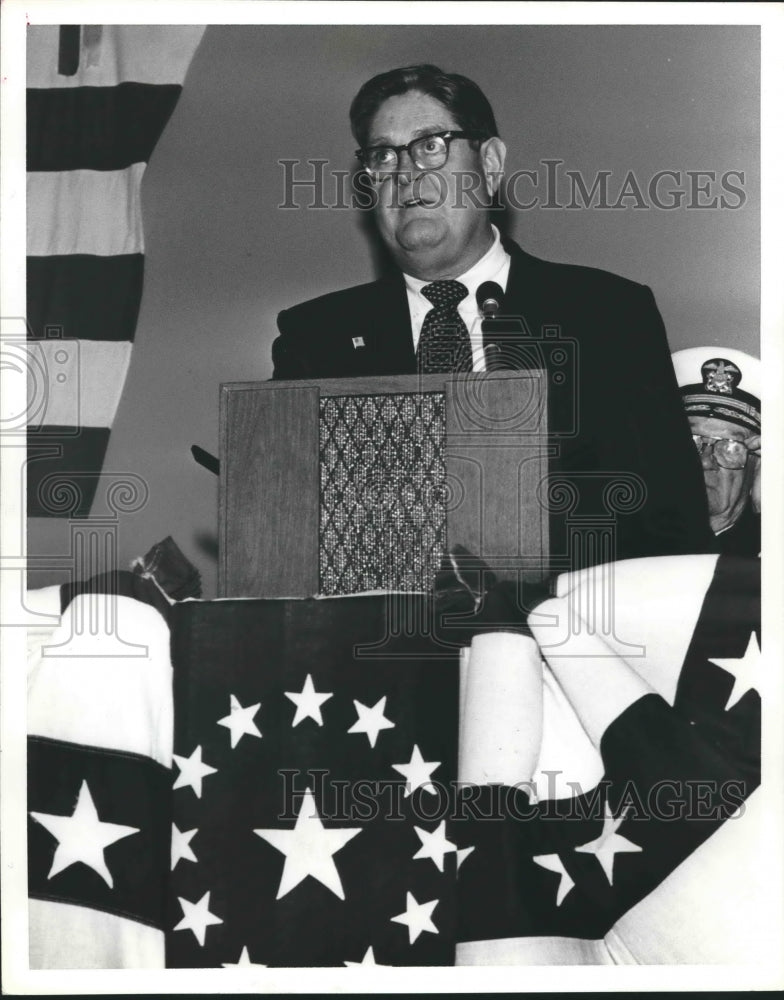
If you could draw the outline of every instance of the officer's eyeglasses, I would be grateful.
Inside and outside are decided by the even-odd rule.
[[[355,153],[367,172],[375,181],[397,172],[401,153],[406,150],[415,168],[423,170],[438,169],[444,165],[448,159],[451,141],[455,139],[477,139],[481,137],[478,133],[452,130],[433,133],[416,138],[409,143],[398,146],[374,146],[357,149]]]
[[[735,439],[710,437],[699,435],[692,435],[694,443],[700,456],[712,452],[715,461],[721,467],[735,470],[742,469],[746,466],[749,450],[743,442]]]

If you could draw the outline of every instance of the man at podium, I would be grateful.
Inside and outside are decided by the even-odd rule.
[[[500,234],[489,216],[502,180],[506,152],[487,98],[473,81],[426,64],[384,72],[365,83],[351,104],[350,117],[359,159],[369,177],[378,232],[399,270],[374,282],[324,295],[281,312],[278,319],[280,334],[273,346],[274,378],[282,380],[504,369],[541,368],[547,372],[548,428],[554,453],[550,468],[579,486],[579,516],[616,518],[614,559],[714,550],[701,474],[680,401],[663,324],[650,288],[601,270],[537,259]],[[617,510],[607,503],[616,486],[631,497]],[[550,539],[556,549],[568,544],[555,524]]]

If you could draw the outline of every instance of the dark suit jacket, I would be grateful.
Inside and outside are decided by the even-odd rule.
[[[542,329],[558,327],[557,339],[568,347],[567,360],[555,365],[553,351],[543,351],[544,365],[553,375],[556,367],[567,376],[560,388],[553,380],[548,387],[550,429],[559,452],[551,464],[551,471],[582,474],[573,478],[581,493],[577,514],[594,518],[606,513],[606,473],[630,474],[644,482],[644,500],[637,511],[616,514],[616,551],[598,559],[715,551],[701,470],[677,388],[664,327],[650,288],[598,269],[548,262],[531,256],[510,241],[504,241],[512,260],[502,314],[516,319],[507,324],[513,347],[523,348],[510,367],[537,367],[525,360],[528,345],[542,344]],[[279,313],[279,336],[273,344],[274,379],[297,379],[416,373],[416,366],[404,280],[399,273],[367,284],[325,295]],[[567,545],[565,521],[551,521],[552,554],[557,555]],[[365,346],[355,347],[351,338],[361,337]]]
[[[760,555],[761,545],[761,516],[753,511],[750,501],[733,526],[716,536],[719,551],[723,554],[739,556],[745,556],[753,558]]]

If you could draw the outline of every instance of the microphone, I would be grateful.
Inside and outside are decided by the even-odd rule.
[[[477,304],[483,318],[483,330],[486,338],[490,332],[488,328],[495,324],[484,322],[495,320],[500,311],[504,293],[500,285],[492,281],[486,281],[479,286],[476,293]],[[507,366],[504,360],[502,351],[498,344],[485,341],[484,347],[486,371],[491,372],[505,370]]]
[[[479,285],[476,294],[477,304],[482,315],[483,319],[492,319],[496,317],[500,311],[502,301],[504,294],[503,290],[498,283],[491,281],[486,281]]]
[[[507,366],[504,360],[501,348],[496,343],[488,343],[484,345],[485,363],[485,368],[487,372],[494,372],[507,370]]]

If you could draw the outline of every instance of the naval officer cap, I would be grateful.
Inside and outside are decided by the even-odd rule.
[[[729,348],[708,346],[684,349],[673,353],[672,360],[687,415],[722,419],[759,433],[761,426],[761,363],[758,359],[741,351]]]

